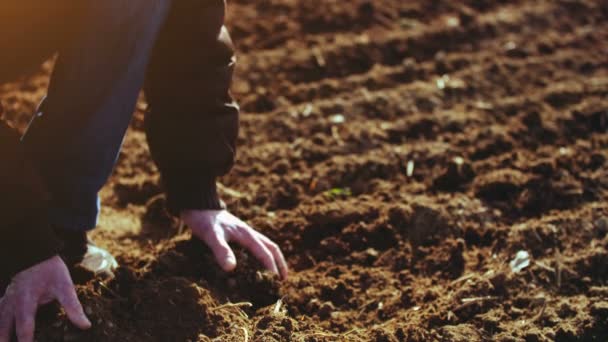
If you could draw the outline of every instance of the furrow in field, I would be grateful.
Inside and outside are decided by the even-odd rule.
[[[451,74],[473,66],[491,63],[498,56],[502,56],[506,60],[513,59],[515,64],[525,59],[530,67],[535,63],[540,65],[544,64],[546,59],[552,62],[554,58],[565,58],[569,54],[573,60],[589,57],[582,49],[590,49],[600,41],[607,38],[602,32],[608,32],[608,28],[602,31],[604,25],[592,31],[588,27],[576,30],[570,34],[558,35],[550,28],[543,32],[529,36],[518,36],[508,40],[503,39],[484,42],[478,52],[454,52],[432,60],[417,62],[413,60],[406,60],[401,64],[394,66],[376,65],[366,73],[351,75],[341,79],[327,79],[311,83],[304,83],[289,87],[274,88],[263,94],[240,94],[240,102],[244,111],[257,113],[271,111],[277,108],[306,103],[316,100],[332,98],[347,93],[352,93],[352,89],[360,89],[362,96],[367,91],[376,91],[393,87],[418,80],[427,80],[432,77],[439,77],[445,74]],[[592,72],[593,65],[580,65],[580,72],[587,73]]]
[[[467,21],[473,17],[489,11],[500,5],[504,5],[508,2],[489,2],[483,3],[476,1],[459,2],[458,4],[431,1],[422,3],[409,2],[405,1],[396,3],[390,0],[381,0],[377,1],[361,0],[352,1],[347,7],[332,1],[318,0],[304,2],[270,1],[251,3],[233,3],[230,7],[228,23],[240,51],[248,53],[253,51],[273,49],[283,45],[289,45],[296,41],[303,41],[314,43],[331,42],[332,37],[340,33],[358,33],[379,28],[389,29],[412,28],[430,22],[439,17],[449,14],[460,20]],[[522,1],[508,1],[513,5]]]
[[[315,48],[299,45],[242,56],[239,71],[241,83],[237,83],[236,93],[256,92],[261,94],[271,87],[282,87],[294,84],[318,81],[325,78],[341,78],[354,74],[361,74],[367,72],[376,64],[387,65],[397,65],[410,56],[419,61],[434,58],[437,52],[449,53],[454,51],[475,49],[482,41],[511,33],[521,33],[532,29],[541,30],[551,26],[551,22],[543,20],[548,16],[571,22],[576,20],[588,22],[592,20],[599,21],[597,17],[573,13],[562,7],[555,5],[548,7],[533,3],[516,9],[507,6],[497,9],[491,14],[479,16],[475,22],[465,26],[461,25],[454,26],[449,24],[449,18],[443,18],[420,29],[411,31],[403,30],[395,32],[386,32],[379,37],[371,36],[366,34],[358,35],[336,36],[336,42],[332,45]]]

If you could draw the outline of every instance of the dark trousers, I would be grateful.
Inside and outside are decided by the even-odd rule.
[[[172,18],[173,5],[181,2],[182,10],[196,1],[180,0],[21,0],[0,2],[0,81],[7,81],[35,69],[42,62],[54,54],[58,55],[46,98],[18,148],[19,152],[0,155],[0,162],[13,165],[11,159],[24,159],[35,168],[48,192],[50,200],[49,215],[51,225],[65,229],[88,230],[95,227],[99,210],[98,192],[111,172],[135,106],[139,92],[145,84],[146,96],[155,113],[148,130],[148,139],[156,142],[156,150],[169,148],[162,140],[173,140],[162,126],[175,126],[171,111],[188,111],[195,107],[216,110],[218,97],[226,103],[222,108],[229,108],[231,101],[226,95],[231,76],[233,51],[228,33],[223,27],[225,4],[224,0],[200,1],[207,9],[189,18]],[[0,170],[0,178],[10,179],[24,175],[5,175],[10,169]],[[177,146],[163,154],[190,153]],[[236,122],[232,108],[229,121]],[[10,145],[1,141],[0,151]],[[22,172],[14,166],[12,172]]]

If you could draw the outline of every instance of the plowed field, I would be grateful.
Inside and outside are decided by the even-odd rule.
[[[229,0],[229,26],[241,55],[233,92],[243,107],[237,167],[221,180],[221,192],[230,209],[282,245],[293,272],[284,283],[267,273],[248,255],[240,250],[238,271],[226,275],[216,266],[209,251],[164,212],[159,177],[148,152],[143,130],[144,98],[140,101],[113,176],[102,192],[104,208],[94,240],[115,254],[122,266],[113,282],[90,281],[79,285],[79,294],[95,326],[90,332],[77,332],[57,310],[41,310],[37,341],[575,341],[608,341],[608,2],[601,0],[486,1],[368,0]],[[50,64],[36,77],[0,88],[9,119],[23,128],[45,90]],[[509,264],[518,251],[528,251],[530,266],[515,274]]]

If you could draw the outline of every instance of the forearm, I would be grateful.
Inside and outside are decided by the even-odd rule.
[[[225,10],[223,0],[200,2],[201,15],[183,13],[190,7],[177,7],[169,18],[157,43],[150,67],[145,90],[150,107],[146,119],[146,131],[152,155],[160,170],[168,198],[168,206],[175,215],[182,209],[221,209],[215,183],[216,178],[228,172],[234,163],[239,125],[239,109],[229,92],[236,61],[234,50],[228,31],[222,26]]]

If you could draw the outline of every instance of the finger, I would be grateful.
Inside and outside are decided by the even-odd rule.
[[[0,302],[0,342],[9,342],[10,336],[12,332],[13,324],[14,322],[13,317],[13,313],[9,311],[9,305],[11,304],[6,303],[6,299],[4,297]]]
[[[235,238],[239,244],[240,244],[248,250],[263,264],[265,268],[277,274],[279,274],[273,255],[270,251],[260,239],[253,233],[255,231],[251,228],[243,227],[241,234],[237,234]]]
[[[16,331],[19,342],[33,342],[34,337],[35,325],[35,321],[36,307],[32,305],[28,304],[18,309],[19,310],[16,316]]]
[[[215,257],[217,262],[224,271],[228,272],[233,271],[236,267],[237,263],[236,258],[233,251],[230,247],[227,241],[223,238],[214,233],[210,233],[202,238],[212,251]]]
[[[92,325],[88,318],[86,316],[73,286],[67,286],[63,289],[59,291],[61,292],[57,294],[57,299],[62,307],[63,307],[69,320],[77,327],[84,330],[89,329]]]
[[[287,279],[289,271],[287,263],[283,254],[279,246],[274,242],[267,237],[262,234],[258,233],[259,237],[273,255],[277,266],[278,266],[279,272],[281,279]]]

